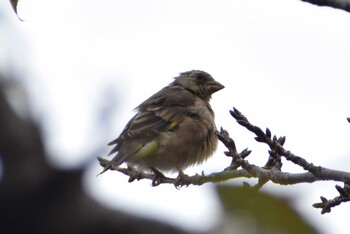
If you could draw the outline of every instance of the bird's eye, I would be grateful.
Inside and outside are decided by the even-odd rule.
[[[208,77],[204,74],[197,74],[195,78],[197,82],[202,83],[208,80]]]

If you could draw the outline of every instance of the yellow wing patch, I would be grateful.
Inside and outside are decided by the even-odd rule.
[[[180,123],[178,121],[174,121],[167,127],[168,130],[172,130]]]
[[[150,156],[155,154],[158,148],[158,143],[156,141],[152,141],[143,145],[141,144],[137,146],[138,150],[137,148],[138,152],[134,155],[137,157],[141,158]]]

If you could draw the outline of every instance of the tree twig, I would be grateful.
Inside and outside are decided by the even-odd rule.
[[[261,143],[267,144],[269,147],[267,163],[263,166],[259,166],[249,163],[247,158],[252,152],[246,148],[239,153],[233,139],[230,137],[228,132],[222,128],[217,133],[218,138],[226,147],[228,151],[223,152],[225,155],[232,158],[231,164],[221,172],[217,172],[206,175],[204,173],[188,176],[183,174],[177,178],[172,178],[165,176],[161,173],[143,171],[139,171],[133,168],[112,167],[111,170],[115,170],[129,176],[129,182],[136,180],[147,179],[152,180],[152,185],[157,186],[161,184],[173,184],[176,188],[186,185],[201,185],[205,183],[216,183],[238,178],[258,178],[260,182],[253,188],[259,189],[269,181],[278,184],[285,185],[289,185],[301,183],[312,183],[318,181],[335,181],[344,183],[344,189],[337,185],[336,188],[341,195],[331,200],[321,197],[321,203],[315,203],[313,207],[322,209],[321,214],[330,212],[331,208],[342,203],[350,200],[350,172],[335,170],[324,167],[314,165],[303,158],[294,154],[290,151],[285,149],[283,146],[286,140],[286,137],[278,137],[272,134],[268,127],[265,131],[249,122],[245,116],[235,108],[229,112],[234,119],[242,126],[256,135],[255,140]],[[304,169],[304,173],[291,173],[281,171],[282,167],[281,156]],[[98,158],[102,167],[103,167],[110,161],[102,158]]]

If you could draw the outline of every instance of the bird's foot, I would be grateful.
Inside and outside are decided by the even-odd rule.
[[[178,169],[179,175],[178,173],[178,177],[177,177],[174,182],[174,186],[178,189],[184,186],[188,186],[187,187],[191,184],[190,178],[191,177],[187,175],[180,169]]]
[[[153,187],[157,186],[162,183],[162,181],[166,178],[163,173],[153,167],[149,168],[151,169],[154,175],[153,179],[152,180],[152,185]]]

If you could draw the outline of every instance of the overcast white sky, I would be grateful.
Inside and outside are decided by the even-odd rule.
[[[329,8],[321,8],[296,0],[257,0],[245,1],[181,0],[125,1],[109,0],[101,1],[83,0],[67,1],[21,0],[19,12],[25,22],[17,21],[8,2],[2,1],[0,5],[24,46],[25,54],[15,60],[20,63],[28,63],[31,75],[26,82],[32,92],[37,114],[42,120],[48,142],[47,147],[53,163],[65,167],[77,166],[91,159],[93,163],[87,173],[85,182],[89,191],[101,201],[111,206],[160,218],[193,229],[209,228],[218,221],[220,210],[210,185],[176,190],[170,186],[151,187],[148,181],[128,184],[125,176],[111,172],[95,178],[100,168],[91,156],[106,154],[109,149],[105,144],[116,137],[133,114],[132,109],[149,96],[170,82],[178,73],[193,69],[203,69],[227,87],[213,96],[212,105],[217,117],[217,125],[228,129],[240,149],[248,147],[254,150],[250,160],[261,165],[266,161],[266,147],[254,142],[252,134],[239,127],[227,112],[234,106],[240,110],[254,123],[264,128],[269,127],[274,134],[287,136],[286,148],[315,164],[349,171],[350,149],[349,145],[350,125],[345,118],[350,116],[350,68],[350,14]],[[310,205],[318,201],[320,195],[332,197],[337,195],[333,183],[318,183],[310,185],[284,186],[269,185],[265,190],[277,194],[287,194],[295,199],[297,209],[325,233],[348,233],[347,222],[339,217],[347,217],[350,208],[348,204],[337,207],[329,214],[321,216],[319,211]],[[192,169],[188,173],[221,171],[231,161],[223,156],[224,148],[221,144],[216,154],[205,164]],[[99,117],[95,114],[107,107],[116,109],[111,114],[113,129],[95,128],[96,121],[110,121],[106,116]],[[285,170],[297,171],[296,167],[286,165]]]

